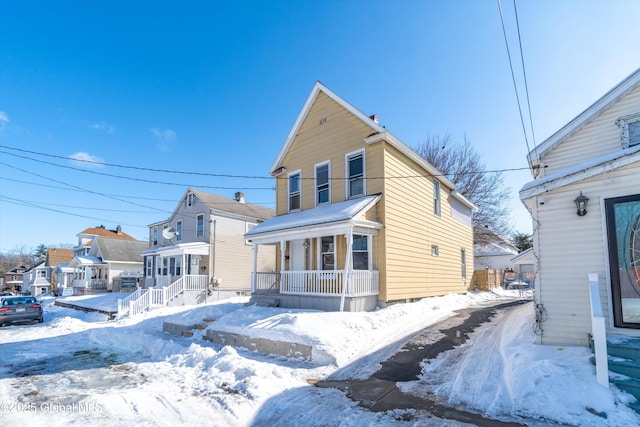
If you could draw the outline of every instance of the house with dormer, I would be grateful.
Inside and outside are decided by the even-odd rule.
[[[270,170],[276,182],[276,215],[248,231],[244,238],[253,243],[256,257],[265,249],[275,247],[277,251],[277,267],[275,272],[262,271],[254,266],[252,297],[254,302],[288,307],[348,311],[370,310],[395,302],[415,301],[425,297],[467,292],[473,272],[473,237],[471,219],[475,206],[457,192],[454,183],[378,122],[377,118],[363,113],[318,81],[314,86]]]

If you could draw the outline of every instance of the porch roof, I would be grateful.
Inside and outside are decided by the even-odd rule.
[[[89,255],[83,256],[77,256],[69,263],[69,267],[78,267],[96,265],[104,265],[105,263],[97,257]]]
[[[156,248],[146,250],[142,252],[142,256],[159,255],[163,257],[167,257],[186,254],[199,255],[209,255],[209,244],[202,242],[190,242],[186,243],[182,243]]]
[[[281,240],[288,239],[317,237],[319,236],[344,233],[351,228],[361,232],[366,229],[374,230],[383,227],[380,223],[356,218],[364,214],[380,200],[381,195],[377,194],[354,199],[347,200],[341,202],[321,205],[314,208],[290,213],[273,217],[258,225],[245,234],[245,239],[260,244],[276,243]]]

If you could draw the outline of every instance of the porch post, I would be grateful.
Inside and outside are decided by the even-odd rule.
[[[281,257],[280,267],[281,279],[280,284],[281,290],[285,287],[287,286],[286,280],[282,280],[286,278],[284,278],[282,272],[286,271],[285,270],[285,257],[286,245],[286,241],[280,241],[280,247]]]
[[[347,240],[346,250],[345,269],[345,280],[343,284],[343,287],[340,304],[340,312],[344,311],[343,310],[345,299],[345,295],[348,288],[350,290],[352,283],[352,255],[353,233],[353,229],[351,226],[346,236]]]
[[[253,250],[253,274],[251,278],[251,289],[252,293],[255,293],[257,289],[256,290],[257,272],[257,266],[258,248],[258,244],[254,243]]]

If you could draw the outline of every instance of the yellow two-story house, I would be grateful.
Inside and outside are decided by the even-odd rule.
[[[253,243],[256,260],[261,245],[277,245],[277,273],[254,271],[252,282],[252,300],[285,307],[348,311],[372,310],[390,303],[412,301],[426,297],[466,292],[473,272],[473,248],[472,215],[475,206],[455,190],[455,185],[435,168],[381,125],[375,117],[363,113],[317,81],[269,172],[276,178],[276,215],[247,232],[244,238]]]

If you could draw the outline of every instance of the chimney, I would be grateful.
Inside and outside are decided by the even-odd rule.
[[[235,195],[235,200],[239,202],[240,203],[245,203],[244,197],[244,193],[242,192],[236,192]]]
[[[122,235],[122,228],[119,224],[116,228],[116,234],[120,235],[121,233]]]

